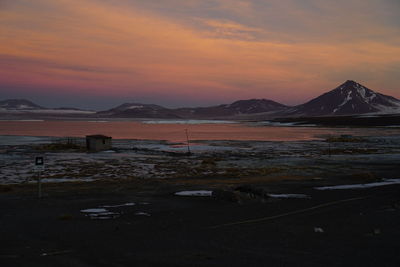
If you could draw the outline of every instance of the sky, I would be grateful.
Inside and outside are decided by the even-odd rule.
[[[354,80],[373,90],[400,98],[400,1],[396,0],[176,0],[34,0],[0,0],[0,99],[15,98],[26,98],[48,107],[70,106],[95,109],[106,109],[125,102],[153,103],[171,107],[194,106],[206,106],[232,102],[240,99],[263,98],[270,99],[289,105],[300,104],[336,87],[347,80]]]

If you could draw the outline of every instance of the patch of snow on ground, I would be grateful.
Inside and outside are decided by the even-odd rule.
[[[111,208],[120,207],[129,206],[133,206],[136,204],[134,203],[124,203],[126,204],[112,205],[105,205],[101,207],[106,208]]]
[[[150,216],[152,215],[146,212],[136,212],[135,215],[138,216]]]
[[[268,194],[269,197],[274,198],[311,198],[307,195],[303,194]]]
[[[333,186],[315,187],[314,189],[319,190],[333,190],[352,189],[360,189],[377,187],[382,186],[397,184],[400,184],[400,179],[386,179],[381,182],[377,182],[364,184],[341,185]]]
[[[317,233],[324,233],[324,230],[320,227],[314,227],[314,232]]]
[[[176,192],[175,195],[180,196],[207,196],[207,197],[212,195],[212,191],[203,190],[200,190],[196,191],[184,191]]]
[[[265,121],[263,122],[256,122],[255,125],[270,126],[284,127],[291,126],[298,126],[298,125],[300,122],[293,123],[291,122],[284,123],[271,121]]]
[[[86,213],[95,213],[106,212],[109,210],[102,208],[90,208],[92,209],[87,209],[81,210],[81,212]]]
[[[94,219],[104,220],[105,219],[113,219],[119,217],[120,214],[115,212],[111,212],[106,209],[102,208],[90,208],[92,209],[87,209],[81,210],[81,212],[86,214],[89,218]]]
[[[73,182],[90,182],[95,181],[95,179],[89,178],[45,178],[40,180],[42,181],[40,182],[45,183],[56,183]],[[36,181],[29,181],[29,183],[36,183]]]

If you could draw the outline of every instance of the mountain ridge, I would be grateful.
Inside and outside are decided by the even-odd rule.
[[[9,99],[1,101],[0,102],[0,109],[7,110],[36,110],[45,109],[45,108],[36,104],[31,101],[24,99]]]
[[[385,114],[400,114],[400,100],[396,98],[376,92],[352,80],[348,80],[337,87],[314,98],[303,104],[295,106],[287,106],[269,99],[255,99],[239,100],[231,103],[205,107],[167,108],[156,104],[125,103],[110,109],[96,112],[71,108],[69,110],[71,114],[75,112],[86,112],[87,116],[91,114],[96,117],[123,118],[149,118],[172,119],[222,119],[226,118],[235,119],[254,119],[258,120],[267,119],[275,117],[308,117],[331,116],[359,115],[372,113]],[[0,101],[0,112],[46,112],[61,110],[68,114],[68,109],[64,108],[49,109],[38,105],[28,100],[22,99],[10,99]]]

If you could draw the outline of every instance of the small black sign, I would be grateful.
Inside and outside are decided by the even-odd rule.
[[[44,158],[42,157],[36,157],[35,160],[35,165],[38,166],[43,166],[44,164]]]

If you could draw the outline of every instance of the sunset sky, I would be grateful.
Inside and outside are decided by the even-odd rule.
[[[232,102],[239,99],[266,98],[290,105],[299,104],[336,87],[348,79],[354,80],[374,90],[400,98],[400,0],[173,0],[0,0],[0,99],[13,98],[26,98],[46,106],[70,106],[103,109],[125,102],[138,102],[160,104],[168,107],[209,105]]]

